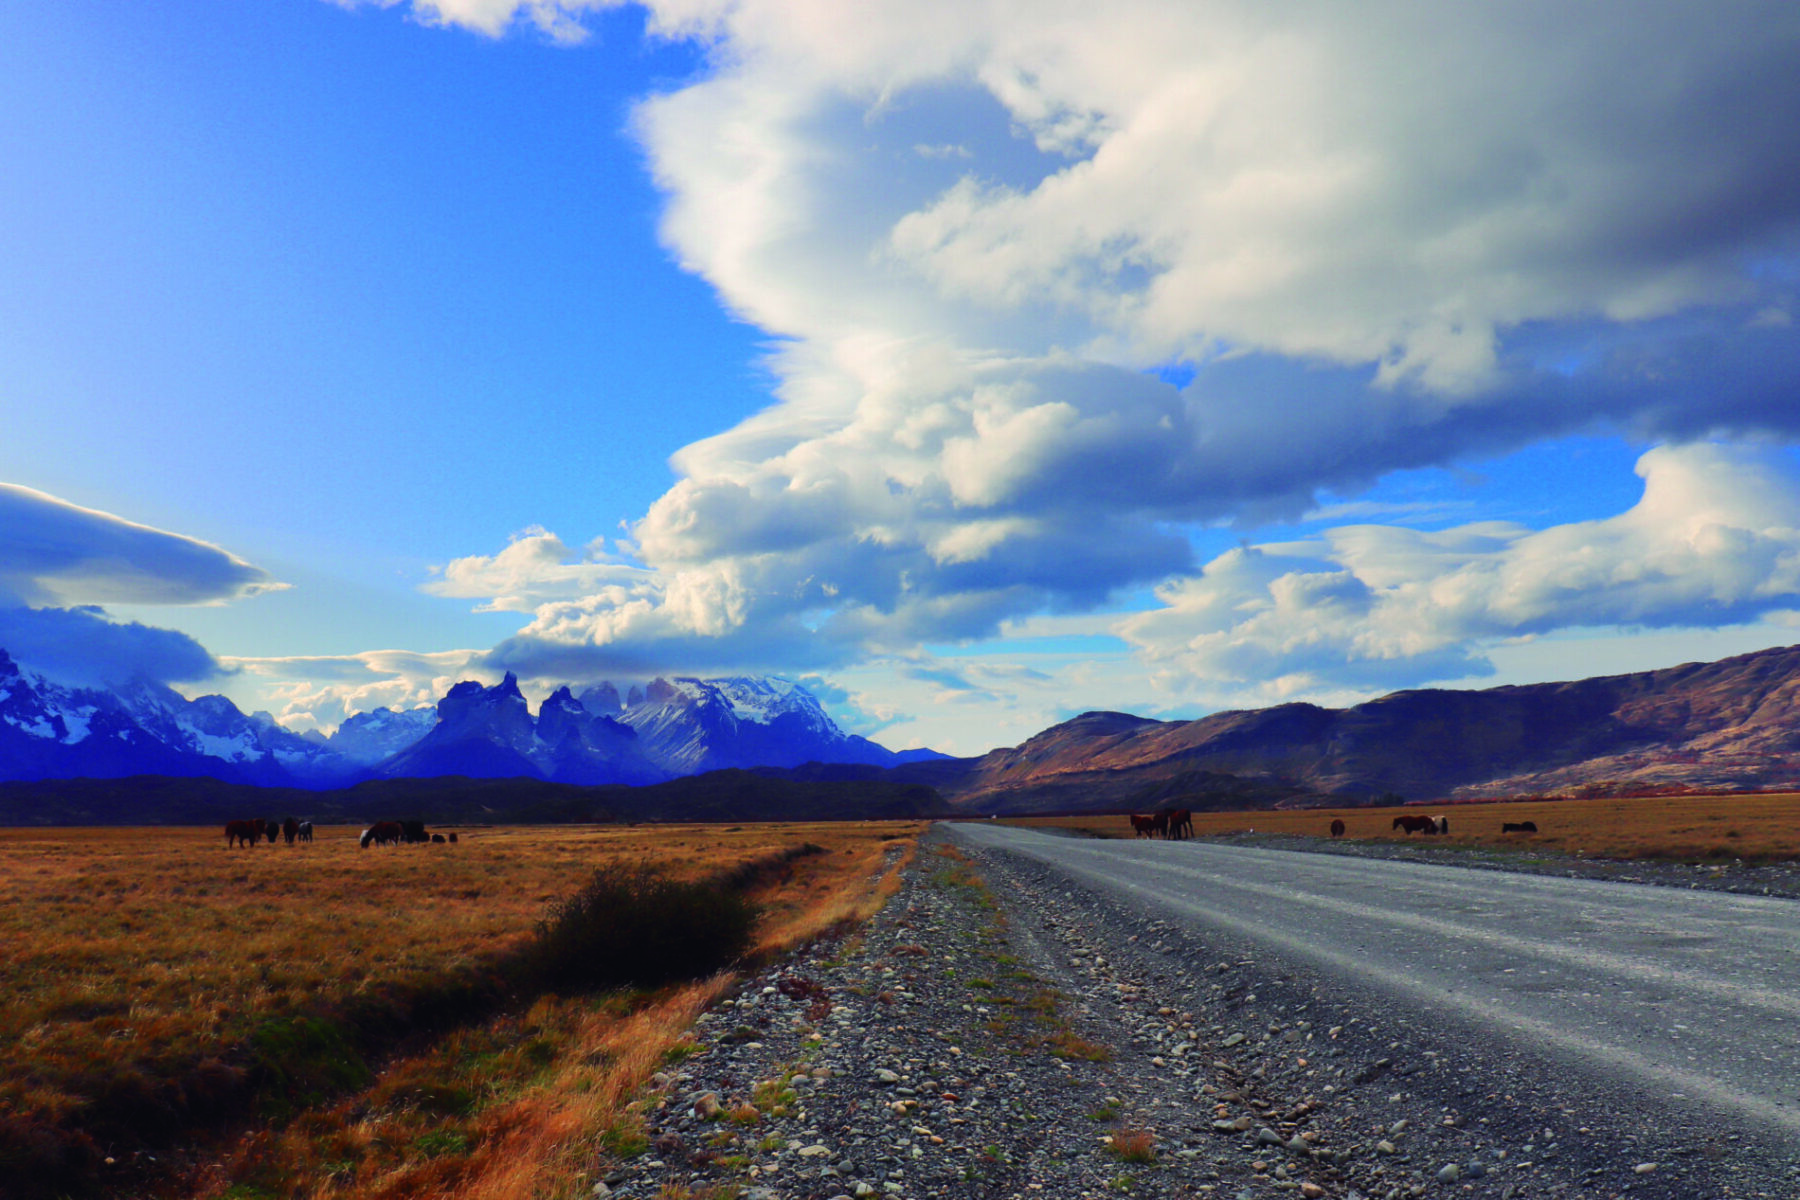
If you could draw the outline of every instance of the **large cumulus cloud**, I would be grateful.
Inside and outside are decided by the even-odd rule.
[[[1791,321],[1800,256],[1800,11],[1788,4],[1334,5],[953,2],[825,6],[769,0],[652,0],[651,28],[708,46],[708,71],[641,104],[634,124],[667,202],[662,235],[681,265],[709,280],[730,310],[776,336],[774,404],[672,459],[680,479],[631,531],[642,575],[598,574],[558,542],[470,559],[454,586],[533,616],[499,660],[601,666],[648,659],[814,666],[995,633],[1012,617],[1101,607],[1124,590],[1160,582],[1163,610],[1130,625],[1133,642],[1174,680],[1202,670],[1389,683],[1481,669],[1477,640],[1575,623],[1742,619],[1762,602],[1719,583],[1732,562],[1779,593],[1778,536],[1734,510],[1714,526],[1755,536],[1664,545],[1656,573],[1588,575],[1536,609],[1518,608],[1526,567],[1548,545],[1619,534],[1640,516],[1555,532],[1480,526],[1442,533],[1339,531],[1302,550],[1249,550],[1197,569],[1186,536],[1194,525],[1296,518],[1324,491],[1349,494],[1395,470],[1494,455],[1575,430],[1604,428],[1649,441],[1800,434],[1800,344]],[[520,18],[569,40],[591,6],[574,0],[414,0],[422,18],[496,33]],[[1380,558],[1419,570],[1408,604],[1437,623],[1411,630],[1385,618],[1405,607],[1366,567]],[[1692,458],[1672,449],[1644,461],[1651,497]],[[1232,597],[1262,614],[1266,638],[1226,615]],[[1427,605],[1424,591],[1461,588],[1463,600]],[[1792,471],[1769,459],[1758,469],[1778,484]]]
[[[1480,522],[1429,532],[1391,526],[1343,526],[1304,542],[1243,547],[1215,558],[1202,572],[1158,588],[1159,608],[1122,620],[1118,630],[1176,691],[1200,681],[1270,685],[1276,694],[1347,685],[1393,686],[1482,673],[1489,665],[1478,648],[1506,639],[1583,626],[1706,627],[1750,622],[1800,606],[1800,494],[1788,456],[1771,450],[1705,444],[1648,452],[1637,463],[1645,488],[1637,505],[1613,517],[1534,530],[1509,522]]]

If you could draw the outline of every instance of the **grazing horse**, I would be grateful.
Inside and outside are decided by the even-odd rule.
[[[434,833],[431,836],[430,840],[432,844],[445,844],[446,838],[441,834]]]
[[[401,828],[402,832],[401,839],[405,844],[429,843],[429,836],[425,829],[423,820],[403,820],[397,823]]]
[[[1174,809],[1168,815],[1168,837],[1176,839],[1192,836],[1193,830],[1191,812],[1186,809]]]
[[[285,843],[291,846],[296,842],[299,832],[299,823],[296,818],[290,816],[282,823],[281,830]]]
[[[1335,838],[1344,837],[1347,827],[1342,819],[1334,819],[1331,823],[1329,828],[1331,837]]]
[[[1136,837],[1149,837],[1154,835],[1154,817],[1146,815],[1132,814],[1129,817],[1130,823]]]
[[[1525,821],[1516,823],[1510,822],[1503,823],[1502,833],[1519,832],[1538,833],[1537,825],[1532,821]]]
[[[268,841],[272,844],[276,842],[281,832],[281,824],[273,819],[269,819],[264,822],[264,829]]]
[[[297,835],[300,841],[311,843],[314,839],[314,824],[311,820],[298,822]]]
[[[363,832],[360,841],[361,848],[366,848],[373,844],[377,846],[399,844],[402,839],[404,831],[400,823],[395,821],[380,821]]]
[[[453,831],[448,834],[448,842],[454,844],[458,842],[458,834]]]
[[[229,849],[241,842],[243,846],[254,846],[262,836],[262,822],[247,820],[233,820],[226,823],[225,830]]]
[[[1403,830],[1409,835],[1415,832],[1434,833],[1437,829],[1437,820],[1431,817],[1424,816],[1405,815],[1394,818],[1392,829]]]

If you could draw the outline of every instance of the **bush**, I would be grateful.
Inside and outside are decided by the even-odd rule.
[[[670,880],[648,868],[616,865],[598,870],[579,892],[553,904],[525,952],[525,968],[544,986],[577,990],[595,990],[634,985],[646,987],[707,976],[730,965],[747,950],[758,910],[740,894],[716,883],[683,883]]]

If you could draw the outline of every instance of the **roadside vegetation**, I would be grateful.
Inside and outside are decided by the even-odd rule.
[[[1392,828],[1395,816],[1426,814],[1449,818],[1449,834],[1411,840],[1451,846],[1506,846],[1589,857],[1704,863],[1737,860],[1755,864],[1800,858],[1800,793],[1779,793],[1502,801],[1478,803],[1242,812],[1193,812],[1194,836],[1219,836],[1248,832],[1326,837],[1333,819],[1344,820],[1347,838],[1405,841],[1408,836]],[[1015,819],[1014,825],[1059,827],[1104,837],[1134,837],[1125,814],[1099,816]],[[1537,833],[1503,832],[1503,824],[1535,823]]]
[[[662,1065],[680,1058],[691,1018],[732,984],[732,961],[757,961],[867,917],[891,891],[920,824],[462,828],[459,844],[358,849],[355,828],[320,828],[316,844],[228,850],[216,829],[0,830],[0,1045],[0,1171],[53,1193],[257,1197],[528,1196],[578,1184],[601,1137],[629,1137],[628,1097]],[[647,927],[655,944],[686,940],[689,952],[628,970]]]

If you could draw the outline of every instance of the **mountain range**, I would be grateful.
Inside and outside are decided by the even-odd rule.
[[[1157,721],[1115,712],[1089,712],[1046,730],[1020,745],[975,757],[909,765],[891,772],[894,779],[930,785],[957,809],[981,813],[1145,809],[1167,804],[1213,810],[1310,804],[1464,800],[1506,796],[1549,796],[1800,789],[1800,645],[1648,672],[1478,690],[1421,689],[1398,692],[1346,709],[1300,703],[1220,713],[1190,721]]]
[[[267,787],[342,788],[367,780],[457,776],[480,779],[525,778],[580,785],[645,785],[726,768],[784,768],[815,761],[887,768],[934,756],[929,750],[899,754],[839,728],[803,685],[775,678],[659,679],[622,697],[610,683],[589,687],[578,699],[568,686],[556,690],[533,715],[512,673],[496,686],[461,681],[433,706],[401,711],[382,709],[353,715],[329,736],[293,733],[265,713],[246,715],[223,695],[186,698],[168,687],[142,681],[113,688],[70,687],[24,671],[0,649],[0,781],[155,776],[215,779]]]
[[[717,773],[709,795],[732,793],[730,812],[747,817],[764,804],[757,789],[792,784],[781,804],[878,789],[923,813],[939,802],[962,814],[1124,810],[1178,805],[1199,809],[1662,792],[1800,789],[1800,645],[1648,672],[1479,690],[1409,689],[1341,710],[1300,703],[1220,713],[1189,721],[1161,721],[1115,712],[1086,712],[1014,746],[963,759],[916,750],[898,754],[839,729],[804,686],[771,678],[657,680],[622,694],[610,684],[558,689],[533,714],[511,674],[497,685],[459,682],[432,708],[362,713],[347,719],[331,736],[295,735],[262,712],[246,716],[222,696],[185,697],[152,683],[109,689],[65,687],[25,672],[0,650],[0,780],[109,780],[129,776],[208,777],[230,784],[331,789],[449,778],[637,787]],[[639,813],[642,805],[613,794],[608,812]]]

